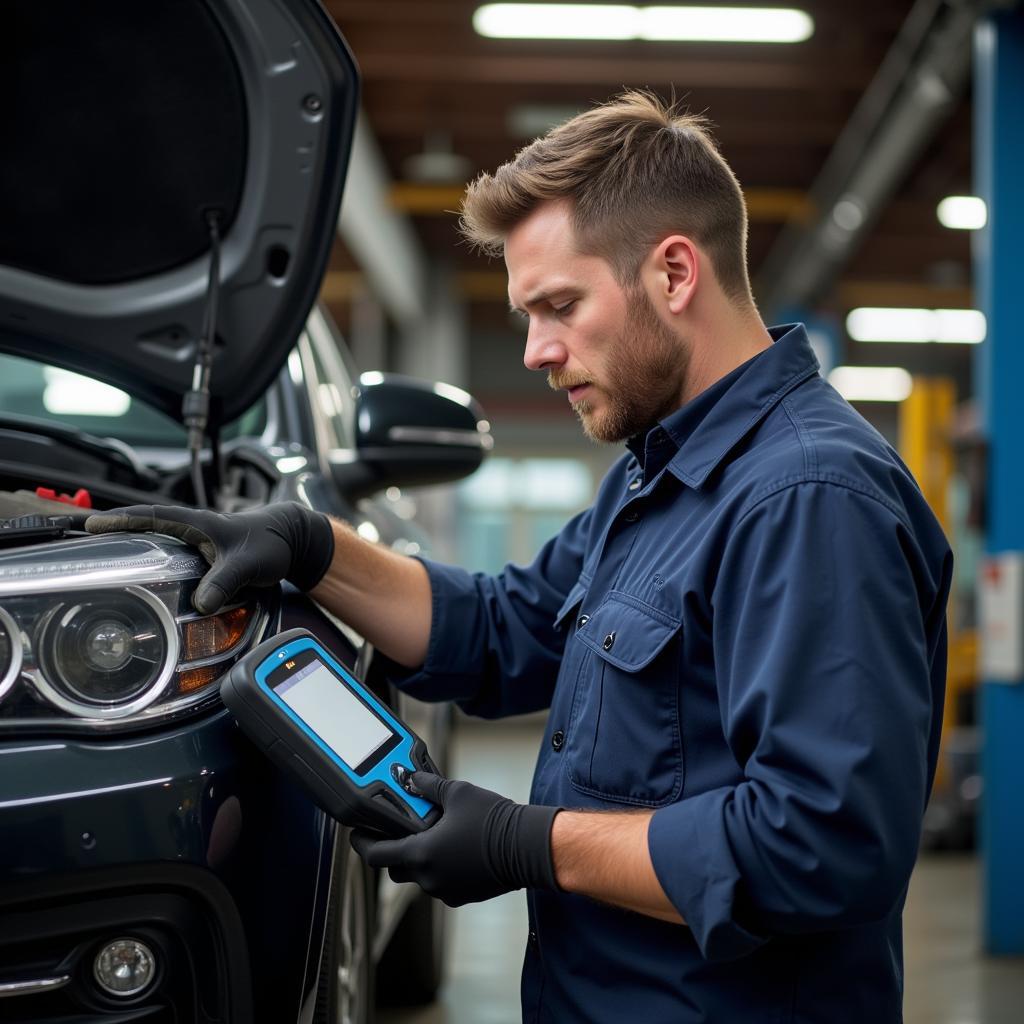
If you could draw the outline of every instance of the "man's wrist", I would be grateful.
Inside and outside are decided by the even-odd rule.
[[[558,887],[563,891],[581,894],[667,921],[681,922],[682,918],[665,893],[656,875],[648,847],[648,833],[653,811],[607,811],[579,810],[559,814],[553,823],[551,839],[552,857]]]

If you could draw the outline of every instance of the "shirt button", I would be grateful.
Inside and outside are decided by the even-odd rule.
[[[552,749],[556,752],[560,751],[564,744],[565,736],[563,730],[557,730],[552,734],[551,743]]]
[[[534,930],[530,930],[528,934],[528,944],[531,949],[536,950],[539,943],[538,936]]]
[[[635,478],[637,479],[632,480],[629,484],[627,489],[630,491],[635,491],[639,489],[642,482],[640,477]]]
[[[607,635],[604,639],[602,646],[605,651],[609,651],[613,647],[616,637],[616,633],[613,631]]]
[[[583,614],[578,618],[577,623],[577,629],[581,629],[589,620],[589,615]]]

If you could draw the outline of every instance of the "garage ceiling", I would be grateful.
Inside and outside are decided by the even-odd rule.
[[[363,74],[365,108],[394,180],[392,202],[410,215],[430,260],[452,262],[475,329],[506,327],[503,266],[478,258],[458,243],[453,210],[467,176],[498,166],[544,127],[545,115],[553,122],[611,96],[624,87],[646,86],[684,98],[690,110],[704,113],[712,120],[722,150],[746,190],[751,213],[750,258],[754,279],[786,224],[805,224],[815,211],[811,188],[854,109],[891,48],[913,5],[907,0],[862,0],[857,5],[827,0],[796,3],[814,18],[815,33],[804,43],[782,45],[494,40],[479,37],[472,28],[473,0],[330,0],[325,4],[347,38]],[[941,227],[935,209],[945,195],[971,193],[971,131],[969,98],[962,97],[922,153],[903,169],[898,187],[837,277],[821,291],[817,307],[840,318],[855,305],[969,306],[970,302],[970,233]],[[448,149],[465,160],[467,171],[451,180],[431,184],[412,179],[415,157],[425,149]],[[938,355],[912,351],[936,346],[900,346],[905,366],[965,376],[970,352],[953,345]],[[324,292],[344,325],[355,266],[339,245]],[[878,349],[863,356],[851,345],[847,362],[879,362]]]

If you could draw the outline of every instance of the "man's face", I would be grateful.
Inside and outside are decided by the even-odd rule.
[[[642,287],[622,289],[604,258],[580,254],[573,246],[568,204],[553,201],[540,207],[509,234],[505,246],[511,305],[530,317],[524,362],[529,369],[547,370],[550,387],[565,390],[586,434],[596,441],[620,442],[643,430],[680,405],[687,368],[689,347],[664,324]]]

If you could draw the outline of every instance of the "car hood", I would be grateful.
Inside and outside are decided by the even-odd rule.
[[[207,300],[211,247],[208,219],[214,213],[222,235],[215,345],[211,376],[211,421],[230,421],[265,390],[297,338],[317,294],[333,240],[357,109],[358,77],[353,59],[333,23],[315,0],[107,0],[102,4],[41,4],[36,0],[10,0],[4,7],[5,60],[0,63],[0,136],[4,141],[0,191],[0,349],[75,370],[119,387],[180,419],[182,398],[190,386]]]

